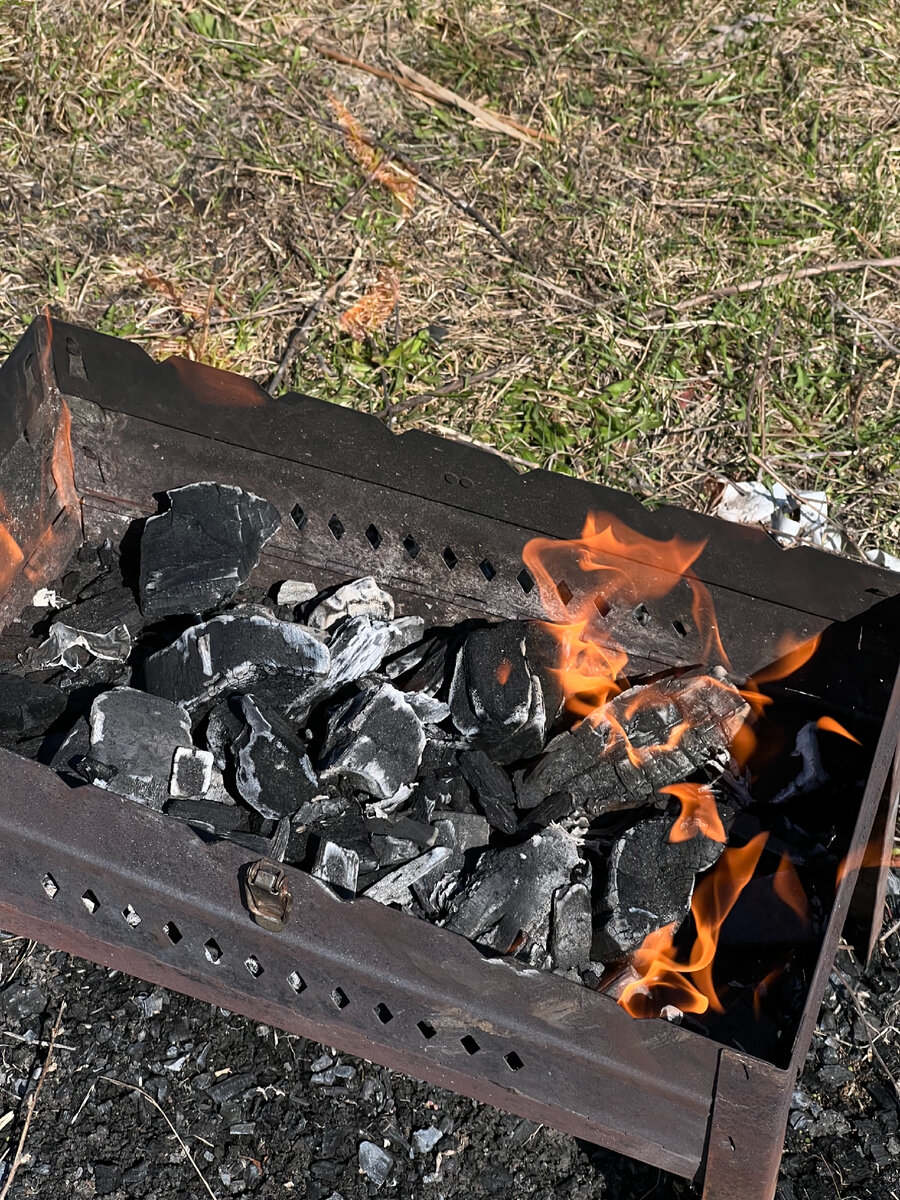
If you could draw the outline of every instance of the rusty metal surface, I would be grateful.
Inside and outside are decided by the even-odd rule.
[[[554,976],[487,960],[462,938],[365,899],[344,901],[304,872],[283,868],[295,897],[291,919],[280,933],[268,933],[254,924],[242,901],[239,875],[253,857],[230,843],[205,844],[187,826],[88,786],[73,791],[47,769],[0,750],[4,795],[0,810],[0,849],[4,866],[0,926],[386,1065],[687,1176],[695,1176],[701,1162],[719,1050],[714,1042],[661,1021],[634,1022],[612,1000]]]

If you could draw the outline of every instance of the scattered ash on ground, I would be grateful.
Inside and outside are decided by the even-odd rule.
[[[657,1170],[333,1050],[9,936],[0,943],[0,1076],[3,1153],[0,1182],[5,1181],[22,1129],[28,1094],[35,1086],[46,1055],[46,1043],[63,1000],[66,1006],[51,1065],[34,1112],[11,1197],[95,1197],[161,1200],[209,1195],[351,1200],[366,1197],[533,1197],[542,1200],[695,1200],[701,1190]],[[778,1200],[883,1200],[900,1197],[900,1110],[894,1079],[900,1080],[900,937],[893,927],[900,916],[900,898],[892,896],[883,939],[868,971],[845,949],[839,953],[805,1071],[799,1081],[789,1125],[778,1191]],[[207,1183],[202,1183],[179,1141],[180,1137]]]

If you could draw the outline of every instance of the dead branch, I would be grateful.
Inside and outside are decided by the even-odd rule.
[[[50,1037],[46,1055],[37,1084],[26,1100],[26,1112],[24,1124],[10,1169],[0,1195],[0,1200],[6,1200],[24,1156],[24,1147],[39,1096],[50,1068],[55,1042],[60,1029],[66,1001],[63,1001],[58,1012]]]

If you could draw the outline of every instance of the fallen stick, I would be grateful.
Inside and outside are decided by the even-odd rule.
[[[0,1200],[6,1200],[18,1170],[23,1160],[23,1150],[38,1099],[50,1067],[55,1042],[61,1026],[62,1017],[65,1009],[65,1001],[63,1001],[58,1012],[50,1037],[46,1055],[36,1087],[26,1100],[26,1116],[13,1160],[0,1195]]]

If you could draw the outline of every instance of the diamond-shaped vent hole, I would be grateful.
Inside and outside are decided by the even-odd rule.
[[[245,967],[253,978],[258,979],[264,973],[264,969],[258,959],[251,954],[245,961]]]
[[[681,619],[677,619],[672,622],[672,626],[678,636],[685,639],[688,635],[688,629],[685,623]]]
[[[448,546],[442,551],[441,556],[448,569],[452,571],[458,563],[458,558],[450,546]]]
[[[141,923],[141,917],[130,903],[122,911],[122,915],[127,925],[133,928],[137,928]]]
[[[204,949],[205,955],[208,961],[214,964],[218,964],[222,958],[222,952],[220,946],[214,939],[210,938],[204,945]]]
[[[564,579],[557,582],[556,589],[563,604],[567,606],[572,599],[574,594],[567,582]]]
[[[382,1002],[375,1006],[374,1011],[379,1020],[383,1024],[388,1024],[393,1018],[393,1014],[387,1005]]]
[[[411,559],[416,559],[421,552],[421,548],[410,533],[403,540],[403,546],[407,553]]]
[[[374,550],[378,549],[382,543],[383,538],[380,532],[374,524],[370,524],[365,531],[365,536]]]
[[[462,1045],[469,1055],[474,1055],[480,1050],[480,1046],[473,1036],[469,1035],[466,1035],[460,1039]]]
[[[609,615],[611,607],[607,600],[601,595],[598,594],[593,600],[594,606],[601,617],[605,617]]]
[[[523,568],[516,577],[520,587],[525,594],[529,594],[533,589],[535,585],[535,581],[528,570]]]
[[[332,1001],[338,1009],[342,1009],[348,1006],[350,1002],[349,998],[343,990],[339,986],[332,991],[331,996]]]
[[[168,921],[164,927],[164,933],[172,944],[175,945],[181,941],[183,936],[181,932],[174,921]]]
[[[305,982],[298,972],[294,971],[288,976],[287,981],[292,990],[298,995],[306,989],[306,984]]]
[[[300,505],[296,504],[291,511],[291,518],[298,531],[302,530],[307,522],[308,516]]]
[[[495,577],[497,573],[492,563],[488,559],[484,559],[479,565],[480,570],[488,582],[492,581]]]
[[[340,519],[336,514],[332,514],[328,522],[328,526],[335,540],[338,541],[344,536],[345,529]]]
[[[637,605],[633,612],[633,616],[636,622],[644,628],[652,621],[652,615],[645,605],[642,603]]]
[[[428,1021],[422,1020],[417,1023],[417,1027],[422,1036],[427,1040],[429,1040],[436,1036],[436,1030]]]
[[[515,1051],[512,1051],[504,1055],[504,1059],[507,1065],[511,1070],[516,1071],[520,1070],[524,1065],[523,1061]]]
[[[100,907],[100,903],[95,894],[91,890],[86,890],[81,897],[83,903],[85,907],[90,914],[94,914]]]
[[[49,898],[54,899],[59,890],[59,886],[49,873],[41,879],[41,886]]]

